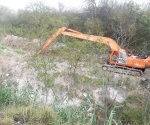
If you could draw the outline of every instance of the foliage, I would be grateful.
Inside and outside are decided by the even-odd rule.
[[[9,9],[10,8],[8,8],[4,6],[0,5],[0,16],[1,14],[0,20],[0,24],[7,25],[12,23],[12,21],[16,16],[14,13],[14,11]]]
[[[3,51],[6,47],[4,45],[0,44],[0,53],[4,52]]]
[[[109,117],[107,123],[108,125],[112,125],[113,124],[118,125],[122,123],[120,121],[116,121],[116,119],[114,118],[116,115],[116,110],[115,112],[116,108],[120,108],[122,106],[115,106],[111,111],[109,115]]]
[[[65,26],[70,28],[75,29],[88,34],[103,35],[115,39],[119,44],[119,45],[133,53],[140,54],[141,56],[145,54],[149,54],[149,45],[150,47],[149,40],[149,20],[150,16],[148,7],[144,9],[139,6],[132,1],[127,2],[123,3],[118,3],[113,0],[100,0],[98,4],[95,0],[85,0],[83,8],[84,8],[82,12],[77,10],[76,11],[70,10],[65,10],[63,6],[63,12],[58,11],[55,9],[44,4],[45,3],[39,2],[29,5],[23,10],[19,10],[17,14],[12,11],[8,8],[3,6],[0,7],[1,12],[0,23],[0,35],[1,33],[1,29],[5,29],[8,32],[15,35],[24,36],[31,39],[36,38],[45,39],[51,35],[60,27]],[[142,51],[135,51],[140,50]]]
[[[50,58],[46,58],[46,59],[43,57],[39,55],[38,57],[32,57],[29,63],[29,65],[34,67],[39,73],[38,75],[38,79],[42,81],[45,85],[45,88],[49,88],[53,87],[53,81],[54,77],[53,79],[53,73],[52,75],[49,71],[48,73],[49,70],[54,70],[55,66],[54,62],[57,60]]]
[[[61,123],[59,124],[68,125],[72,124],[75,125],[86,124],[88,119],[87,118],[87,113],[85,108],[84,107],[74,108],[69,107],[71,108],[60,108],[56,107],[58,108],[54,108],[56,112],[57,112],[60,117],[59,122]]]
[[[101,19],[100,21],[98,18],[96,18],[93,20],[89,18],[86,19],[88,20],[86,20],[84,25],[88,34],[94,34],[99,36],[103,36],[102,25]]]
[[[37,106],[37,104],[32,102],[35,101],[37,97],[38,91],[35,92],[37,93],[33,93],[33,88],[30,86],[28,86],[22,90],[20,94],[17,93],[17,84],[9,81],[9,82],[6,87],[1,85],[0,90],[0,105],[1,110],[0,117],[0,124],[5,125],[10,125],[14,123],[15,122],[21,122],[25,124],[31,124],[58,125],[71,125],[69,124],[78,125],[93,125],[97,123],[105,123],[109,125],[113,124],[117,125],[126,124],[135,124],[139,125],[143,124],[147,125],[150,119],[149,114],[150,104],[148,99],[149,95],[150,94],[146,93],[143,95],[134,94],[128,97],[124,104],[120,106],[114,106],[106,111],[103,109],[107,107],[102,107],[94,104],[93,106],[93,110],[90,114],[88,111],[89,107],[90,106],[92,97],[91,96],[87,97],[87,99],[83,101],[82,105],[78,107],[63,107],[58,104],[58,102],[53,103],[51,108],[47,107],[43,107]],[[102,113],[106,113],[108,115],[106,118],[106,122],[104,122],[105,118],[102,117],[106,116]],[[35,99],[33,99],[33,94],[35,97]]]
[[[65,10],[61,4],[59,9],[59,11],[40,2],[27,6],[27,8],[23,10],[19,10],[15,13],[6,7],[0,6],[0,37],[7,33],[31,39],[39,39],[40,41],[38,44],[42,45],[42,41],[44,41],[56,31],[60,27],[65,26],[82,32],[86,34],[100,35],[115,39],[119,45],[132,53],[140,54],[142,56],[146,54],[150,54],[150,13],[149,8],[145,8],[138,5],[131,1],[123,3],[118,3],[114,0],[102,0],[98,3],[94,0],[85,0],[84,6],[82,11],[69,10]],[[135,125],[147,124],[150,120],[149,112],[150,108],[150,103],[148,95],[145,96],[135,95],[128,97],[123,107],[117,108],[110,108],[104,111],[100,108],[94,107],[94,111],[90,117],[88,113],[89,103],[85,106],[64,108],[58,107],[53,103],[53,110],[45,107],[43,108],[36,106],[35,102],[37,98],[32,86],[28,84],[19,92],[17,82],[7,80],[5,84],[0,83],[0,106],[6,114],[2,121],[0,118],[0,124],[7,125],[11,124],[16,119],[23,119],[26,124],[43,124],[47,125],[51,124],[53,125],[57,124],[70,125],[93,125],[101,122],[99,117],[103,117],[103,113],[105,114],[104,123],[111,124],[137,124]],[[71,66],[71,72],[69,77],[73,77],[75,83],[83,83],[95,85],[100,85],[103,83],[99,80],[94,80],[90,77],[77,74],[77,69],[79,69],[81,62],[90,62],[86,64],[90,67],[100,61],[100,58],[94,59],[95,56],[100,57],[103,52],[108,48],[104,45],[87,41],[80,41],[76,39],[62,36],[58,38],[57,43],[60,44],[60,42],[65,43],[65,47],[61,47],[56,49],[47,50],[44,55],[35,57],[33,57],[30,65],[34,67],[38,72],[38,79],[44,82],[44,92],[46,92],[46,99],[47,97],[49,88],[53,88],[55,75],[58,77],[57,72],[54,71],[56,67],[55,62],[58,61],[68,60]],[[90,73],[100,77],[100,73],[97,67]],[[0,54],[5,49],[4,45],[0,44]],[[24,53],[20,50],[16,50],[16,53]],[[49,73],[50,69],[55,73]],[[33,42],[31,45],[36,43]]]
[[[20,91],[18,87],[18,83],[16,82],[12,82],[14,81],[7,80],[4,86],[1,82],[0,87],[0,105],[6,106],[11,105],[30,105],[28,104],[34,103],[36,98],[35,97],[36,94],[35,94],[33,89],[31,85],[29,84],[28,84]],[[31,101],[32,99],[32,102]]]
[[[58,117],[57,115],[52,109],[44,107],[38,107],[29,106],[25,107],[10,107],[6,109],[2,112],[5,112],[3,113],[5,117],[0,121],[0,124],[6,125],[10,125],[16,122],[16,123],[18,122],[22,124],[30,124],[35,125],[39,124],[50,125],[57,125],[57,117]]]
[[[148,111],[150,108],[150,102],[148,96],[149,96],[148,92],[144,92],[146,93],[144,95],[137,93],[133,94],[129,96],[128,97],[125,102],[124,105],[125,106],[121,108],[120,111],[117,116],[119,117],[120,121],[124,124],[132,124],[141,125],[141,124],[145,125],[149,124],[150,118]]]
[[[12,125],[14,123],[13,119],[6,116],[2,118],[0,118],[0,125]]]
[[[0,24],[0,40],[1,38],[1,37],[5,35],[6,33],[6,31],[5,26],[4,26]]]
[[[12,20],[8,19],[9,23],[6,24],[7,28],[7,32],[11,33],[12,34],[16,35],[33,39],[34,38],[43,38],[47,37],[52,34],[50,33],[53,32],[60,27],[65,26],[67,26],[67,21],[66,21],[64,16],[58,17],[54,14],[52,13],[51,8],[50,8],[46,6],[42,3],[35,3],[37,4],[32,4],[28,6],[25,10],[19,10],[17,15],[13,14],[15,15],[11,14],[16,18],[10,19]],[[4,16],[8,14],[3,14]],[[2,16],[0,19],[3,19]],[[10,10],[6,8],[8,11]],[[0,24],[4,24],[2,23],[0,22]]]

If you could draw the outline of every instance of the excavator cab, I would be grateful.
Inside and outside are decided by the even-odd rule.
[[[121,64],[126,64],[127,62],[127,55],[125,51],[119,51],[118,58],[118,63]]]
[[[127,55],[125,51],[119,51],[115,52],[117,51],[112,51],[112,53],[110,55],[110,63],[113,64],[126,64],[127,62]]]

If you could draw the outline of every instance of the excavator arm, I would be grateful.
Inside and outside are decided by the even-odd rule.
[[[38,52],[37,54],[39,54],[49,46],[55,39],[56,38],[60,35],[62,34],[65,35],[77,38],[84,40],[88,40],[90,41],[102,43],[107,45],[112,49],[110,50],[118,52],[118,50],[122,51],[126,51],[120,48],[120,47],[113,39],[105,37],[98,36],[92,35],[84,34],[75,30],[69,29],[65,27],[61,27],[63,28],[59,28],[56,33],[53,34],[52,37],[49,38],[43,46]]]

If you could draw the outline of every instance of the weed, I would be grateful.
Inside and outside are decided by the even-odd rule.
[[[0,38],[4,36],[6,33],[6,27],[5,26],[0,24]]]
[[[72,108],[74,107],[63,108],[61,107],[57,107],[55,104],[54,107],[54,111],[56,111],[59,117],[59,124],[68,125],[72,125],[70,124],[75,125],[80,124],[84,125],[84,124],[88,123],[87,111],[85,107],[84,106],[76,107]]]
[[[6,116],[2,118],[0,118],[0,125],[13,125],[14,121],[12,118]]]
[[[116,111],[114,111],[118,108],[123,107],[121,106],[115,106],[111,111],[108,118],[107,123],[107,125],[112,125],[113,124],[117,125],[121,125],[121,122],[116,120],[115,118],[116,114]]]
[[[19,49],[14,51],[18,54],[25,54],[25,52],[23,50]]]
[[[32,103],[34,104],[36,101],[36,95],[37,95],[34,91],[33,87],[29,84],[28,84],[21,89],[23,90],[19,90],[18,87],[18,83],[13,81],[7,80],[5,84],[6,85],[0,84],[0,104],[4,106],[15,105],[28,105]]]
[[[7,49],[6,48],[4,45],[0,44],[0,55],[3,51],[3,50]]]
[[[50,125],[55,125],[57,124],[57,120],[58,116],[57,115],[52,109],[44,107],[38,107],[29,106],[25,107],[10,107],[4,110],[5,115],[10,118],[13,119],[14,122],[18,122],[26,124],[30,124],[35,125],[41,123],[39,124]]]

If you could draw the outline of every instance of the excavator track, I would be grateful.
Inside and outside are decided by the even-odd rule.
[[[139,76],[143,75],[143,74],[142,70],[132,68],[121,66],[116,65],[104,64],[102,67],[102,68],[104,71],[113,72],[121,74],[130,75],[135,76]]]

